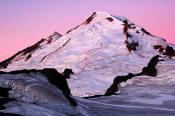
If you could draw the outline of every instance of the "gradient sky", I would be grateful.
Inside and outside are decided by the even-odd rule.
[[[124,16],[130,19],[134,23],[143,27],[149,32],[150,32],[154,35],[159,36],[167,40],[168,42],[175,43],[175,28],[174,30],[175,24],[175,0],[0,0],[0,61],[1,61],[9,57],[18,51],[37,42],[42,38],[45,38],[52,34],[55,30],[60,33],[63,34],[70,29],[84,21],[87,18],[95,11],[102,11],[107,12],[111,14]]]

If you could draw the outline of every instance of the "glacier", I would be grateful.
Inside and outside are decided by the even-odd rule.
[[[76,27],[73,28],[64,35],[55,32],[54,34],[30,47],[21,51],[10,58],[0,63],[0,70],[6,72],[25,69],[29,70],[34,69],[41,70],[45,68],[54,68],[59,72],[63,72],[67,68],[73,69],[74,74],[67,80],[73,97],[77,102],[79,106],[75,108],[73,108],[64,97],[60,90],[49,84],[47,80],[44,79],[42,74],[33,74],[28,75],[24,74],[19,74],[18,76],[6,75],[0,75],[0,83],[12,84],[19,83],[19,85],[13,85],[18,88],[20,84],[20,91],[14,91],[17,100],[22,101],[22,103],[16,102],[18,103],[11,102],[4,105],[8,107],[6,111],[16,111],[17,114],[22,112],[21,107],[26,108],[26,113],[21,115],[33,115],[27,108],[40,111],[39,110],[43,111],[43,114],[37,114],[40,115],[64,115],[73,115],[112,116],[115,114],[119,116],[140,116],[144,115],[165,116],[175,116],[175,106],[173,103],[175,100],[175,93],[173,88],[175,85],[175,65],[174,67],[175,61],[175,45],[166,42],[163,38],[152,35],[143,28],[135,24],[126,18],[124,17],[112,15],[104,12],[95,12],[85,21]],[[111,96],[103,96],[108,88],[111,86],[115,77],[125,75],[129,73],[138,74],[149,63],[150,59],[157,55],[160,55],[164,61],[158,62],[156,68],[158,72],[156,77],[148,76],[144,75],[136,77],[121,83],[119,86],[119,91],[115,94]],[[93,96],[100,95],[100,97],[85,99],[83,97]],[[30,104],[31,101],[35,101],[41,105]],[[25,93],[25,86],[28,86],[29,92]],[[66,113],[67,109],[66,107],[70,107],[70,113]],[[64,112],[63,112],[60,107],[64,107]],[[20,80],[14,81],[12,80],[16,78]],[[48,103],[41,103],[44,101],[48,101]],[[63,106],[55,107],[60,104]],[[38,94],[41,94],[38,99]]]

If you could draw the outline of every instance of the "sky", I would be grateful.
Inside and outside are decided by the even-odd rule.
[[[113,15],[125,16],[126,17],[136,24],[144,28],[149,32],[154,35],[161,37],[165,39],[169,42],[175,44],[175,11],[175,0],[0,0],[0,61],[4,60],[19,51],[29,46],[34,44],[42,38],[45,38],[52,34],[55,30],[56,31],[62,34],[66,33],[70,29],[81,23],[89,17],[93,12],[97,11],[101,11],[106,12]]]

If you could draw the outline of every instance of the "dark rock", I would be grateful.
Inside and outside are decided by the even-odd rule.
[[[105,18],[110,22],[114,21],[113,20],[113,18],[109,17]]]
[[[156,50],[159,50],[159,52],[163,52],[164,48],[160,45],[155,45],[152,47]]]
[[[152,77],[157,76],[157,71],[156,66],[159,61],[163,61],[165,60],[160,60],[158,59],[162,56],[159,55],[157,55],[153,57],[149,62],[147,66],[148,67],[145,67],[143,68],[141,73],[137,74],[140,75],[141,75],[154,76]]]
[[[133,37],[128,33],[126,33],[126,37],[127,39]]]
[[[132,27],[131,28],[131,29],[135,29],[137,27],[134,26]]]
[[[134,77],[143,75],[152,76],[157,76],[157,71],[156,66],[159,61],[165,61],[163,60],[159,60],[159,56],[160,57],[162,56],[157,55],[153,57],[149,62],[147,66],[148,67],[145,67],[143,68],[141,73],[135,74],[129,73],[128,75],[124,76],[118,76],[114,79],[113,83],[107,90],[105,94],[107,96],[113,95],[114,93],[118,91],[118,86],[121,82],[125,82],[129,79],[132,79]]]
[[[128,29],[131,28],[131,25],[127,23],[129,22],[126,20],[123,21],[124,24],[123,33],[126,33],[124,34],[128,33]]]
[[[6,113],[0,112],[0,116],[24,116],[22,115],[9,113]]]
[[[11,98],[0,98],[0,110],[4,110],[6,108],[2,105],[9,103],[7,102],[17,101]]]
[[[153,36],[143,28],[142,27],[141,31],[148,35],[150,35]]]
[[[169,58],[173,58],[171,57],[175,56],[175,50],[172,48],[174,47],[168,46],[165,48],[163,46],[159,45],[154,45],[153,47],[154,49],[159,51],[160,53],[169,57]]]
[[[33,45],[27,48],[22,51],[25,56],[27,53],[32,53],[33,52],[40,47],[40,44],[44,42],[46,39],[41,39],[40,41]]]
[[[66,32],[66,34],[67,34],[76,29],[81,25],[76,26],[75,28],[73,28]]]
[[[50,44],[52,42],[53,38],[49,38],[47,42],[47,44]]]
[[[70,79],[70,75],[73,74],[74,74],[72,70],[73,69],[70,69],[66,68],[63,73],[65,78],[66,79]]]
[[[123,21],[124,25],[123,32],[126,36],[127,39],[125,41],[126,46],[129,52],[131,52],[131,50],[136,50],[136,46],[138,46],[138,42],[137,44],[133,42],[131,43],[128,42],[128,38],[131,38],[132,37],[131,34],[128,33],[128,29],[132,28],[131,27],[131,25],[127,23],[129,22],[126,20]]]
[[[13,89],[9,88],[4,88],[0,87],[0,97],[8,97],[9,96],[8,92]]]
[[[70,90],[68,86],[68,84],[66,80],[66,79],[71,77],[69,76],[73,73],[69,72],[65,75],[63,75],[59,73],[58,73],[56,69],[52,69],[46,68],[40,71],[46,76],[50,83],[54,85],[58,88],[64,93],[62,94],[70,95],[71,94]],[[70,68],[69,70],[71,70]]]
[[[96,12],[94,12],[85,22],[85,24],[89,24],[94,18],[96,16]]]
[[[138,29],[136,32],[136,33],[140,33]]]
[[[26,57],[25,61],[26,61],[32,57],[32,55],[30,54]]]
[[[175,49],[174,51],[173,47],[169,46],[167,46],[164,53],[162,54],[169,56],[170,58],[174,56],[175,56]]]
[[[107,96],[112,95],[116,92],[118,91],[118,85],[122,82],[126,82],[127,80],[132,78],[136,76],[135,75],[131,73],[127,74],[129,75],[123,76],[118,76],[114,79],[113,83],[107,90],[105,94]]]
[[[1,62],[0,63],[0,69],[2,69],[7,68],[8,64],[10,64],[13,59],[14,59],[19,55],[23,55],[23,56],[29,53],[32,53],[39,48],[40,48],[40,44],[46,40],[47,39],[41,39],[40,41],[33,45],[29,47],[28,47],[25,49],[21,51],[20,51],[11,57]]]
[[[126,40],[125,39],[126,46],[129,52],[131,52],[131,50],[132,50],[136,51],[137,49],[138,43],[133,41],[130,43]]]

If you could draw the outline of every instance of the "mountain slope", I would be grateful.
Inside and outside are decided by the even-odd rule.
[[[47,47],[50,43],[55,41],[61,37],[62,35],[56,32],[55,32],[46,39],[42,39],[35,44],[22,50],[23,51],[20,51],[11,57],[6,60],[5,60],[2,62],[0,62],[0,69],[2,69],[7,68],[7,67],[10,63],[15,62],[21,60],[27,61],[29,59],[34,55],[31,55],[39,49],[42,49],[43,47]]]
[[[39,44],[40,47],[38,47],[31,52],[23,55],[16,55],[8,60],[0,63],[1,70],[5,71],[9,71],[25,69],[33,69],[54,68],[58,70],[59,72],[63,72],[65,68],[71,68],[75,74],[70,78],[69,83],[73,95],[82,96],[88,96],[100,94],[104,94],[108,87],[112,84],[113,80],[116,76],[122,75],[126,75],[129,73],[137,73],[141,72],[143,67],[147,66],[148,63],[151,58],[156,55],[162,55],[167,61],[172,60],[175,55],[175,51],[174,50],[175,46],[167,43],[164,39],[154,36],[141,27],[133,23],[124,17],[117,16],[113,16],[103,12],[96,12],[91,16],[84,22],[78,26],[72,29],[60,38],[46,45]]]

